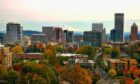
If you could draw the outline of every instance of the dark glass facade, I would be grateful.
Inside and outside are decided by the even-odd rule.
[[[119,34],[118,38],[115,39],[118,39],[118,41],[123,42],[123,38],[124,30],[124,14],[122,13],[116,13],[115,16],[115,30],[118,30]]]

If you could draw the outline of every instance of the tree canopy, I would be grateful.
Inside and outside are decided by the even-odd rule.
[[[94,48],[90,46],[84,46],[80,48],[75,52],[78,54],[83,54],[88,55],[89,60],[90,59],[93,59],[95,54],[96,54],[96,52],[95,48]]]

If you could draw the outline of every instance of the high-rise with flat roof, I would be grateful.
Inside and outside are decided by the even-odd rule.
[[[119,32],[119,38],[116,39],[119,39],[120,42],[123,42],[124,37],[123,39],[124,33],[124,13],[115,13],[115,30],[118,30]]]
[[[73,42],[73,31],[64,30],[64,31],[66,38],[66,42],[69,43]]]
[[[110,35],[110,40],[113,42],[118,42],[120,40],[119,37],[120,33],[119,35],[120,32],[118,30],[114,29],[112,29]]]
[[[89,45],[95,47],[101,47],[102,43],[102,33],[98,31],[84,31],[83,42],[84,44],[82,45]]]
[[[36,43],[41,42],[46,44],[47,42],[46,35],[44,34],[33,34],[31,37],[31,39],[32,43]]]
[[[107,29],[103,28],[103,23],[92,23],[92,31],[94,31],[101,32],[102,38],[101,36],[102,40],[102,44],[105,43],[106,43],[106,30]]]
[[[6,43],[9,44],[16,44],[14,43],[22,44],[22,32],[23,30],[21,26],[19,25],[21,24],[15,23],[8,23],[6,27]]]
[[[53,37],[54,27],[42,27],[42,34],[43,32],[46,36],[46,38],[48,42],[52,42],[53,38],[52,35]]]

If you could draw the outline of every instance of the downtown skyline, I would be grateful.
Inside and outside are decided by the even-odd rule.
[[[0,6],[1,4],[0,12],[1,10],[0,17],[0,31],[5,31],[6,27],[7,26],[5,26],[7,22],[13,22],[20,23],[24,30],[34,30],[41,31],[42,26],[59,26],[65,28],[63,29],[68,29],[76,31],[80,31],[91,30],[92,23],[95,23],[102,22],[108,33],[110,32],[110,30],[114,28],[114,14],[117,13],[124,13],[124,31],[126,32],[130,32],[131,26],[134,21],[138,26],[139,28],[140,24],[140,12],[137,10],[140,9],[140,5],[139,7],[140,1],[138,0],[123,0],[125,1],[119,0],[110,0],[106,1],[100,0],[82,0],[84,1],[78,0],[67,0],[69,1],[61,0],[41,0],[37,1],[33,0],[13,0],[12,2],[9,0],[0,0]]]

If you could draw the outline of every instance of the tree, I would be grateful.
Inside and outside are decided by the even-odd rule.
[[[32,52],[40,52],[40,51],[36,44],[34,44],[32,48]]]
[[[0,63],[0,80],[5,80],[7,76],[7,72],[6,68],[2,65]]]
[[[23,53],[23,49],[22,46],[18,45],[14,46],[12,49],[12,53],[15,53],[19,54]]]
[[[114,69],[110,69],[108,73],[108,75],[112,78],[116,76],[117,74],[116,70]]]
[[[120,51],[119,47],[114,47],[111,54],[112,58],[116,58],[118,55],[119,57]]]
[[[10,84],[18,84],[19,77],[19,73],[13,70],[9,70],[11,71],[8,71],[7,75],[8,81]]]
[[[90,46],[84,46],[80,48],[75,52],[78,54],[83,54],[88,55],[89,60],[90,59],[93,59],[95,54],[96,54],[96,52],[95,48],[94,48]]]
[[[39,64],[29,62],[25,63],[23,63],[22,66],[21,75],[22,77],[20,79],[20,84],[29,84],[27,83],[34,84],[57,84],[58,82],[58,78],[55,72],[54,73],[54,69],[51,67],[49,66],[51,65]]]
[[[61,79],[69,82],[72,84],[91,84],[92,82],[92,77],[88,71],[80,67],[80,65],[69,65],[65,66],[61,69],[59,73],[60,73]]]
[[[105,54],[111,54],[112,53],[112,49],[110,48],[105,48],[104,51]]]
[[[136,53],[133,53],[133,58],[136,59],[140,64],[140,54]]]

